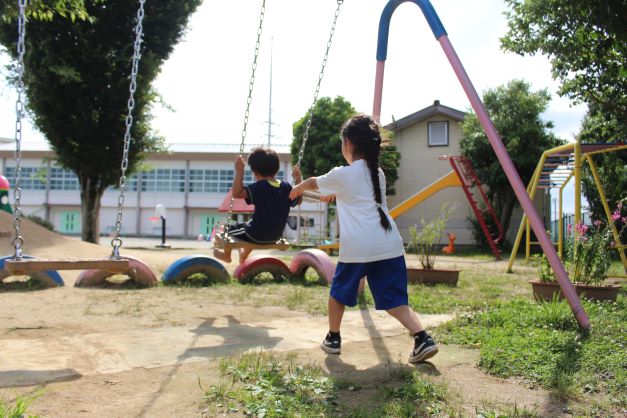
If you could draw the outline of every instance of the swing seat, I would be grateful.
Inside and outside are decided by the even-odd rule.
[[[290,244],[286,239],[282,238],[274,243],[264,244],[256,243],[235,239],[229,236],[225,236],[221,234],[217,234],[214,238],[214,247],[221,249],[252,249],[250,250],[259,249],[277,249],[283,251],[289,249]]]
[[[88,269],[101,270],[115,273],[119,273],[123,272],[129,268],[129,261],[124,259],[77,259],[55,260],[27,259],[18,260],[8,259],[5,262],[4,267],[7,271],[15,275],[20,275],[25,273],[55,270],[84,270]]]

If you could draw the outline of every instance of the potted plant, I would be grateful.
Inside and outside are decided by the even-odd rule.
[[[410,238],[408,247],[414,251],[417,255],[422,268],[416,268],[408,267],[408,282],[412,283],[457,285],[460,270],[449,270],[435,269],[434,267],[440,243],[448,218],[454,207],[445,203],[441,208],[439,216],[427,222],[423,219],[420,220],[421,228],[419,231],[417,225],[409,228]]]
[[[567,264],[571,279],[578,295],[592,300],[615,301],[619,290],[621,286],[613,284],[604,284],[611,262],[611,234],[609,228],[597,220],[591,227],[582,223],[577,224],[572,234],[567,247]],[[536,299],[551,300],[555,295],[563,299],[563,295],[545,255],[534,256],[534,262],[538,270],[539,280],[530,280]]]

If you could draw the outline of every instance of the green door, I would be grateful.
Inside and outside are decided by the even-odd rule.
[[[199,234],[206,236],[210,235],[212,232],[214,227],[218,221],[217,222],[217,217],[213,216],[201,216],[201,225],[200,229]]]
[[[70,212],[63,212],[61,215],[61,222],[60,229],[62,233],[80,233],[80,212],[76,211],[72,211]]]

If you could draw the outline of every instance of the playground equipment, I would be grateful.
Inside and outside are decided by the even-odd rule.
[[[9,196],[10,184],[8,180],[5,176],[0,175],[0,209],[12,214],[13,212],[11,206],[9,202]]]
[[[113,274],[127,274],[140,284],[154,283],[157,279],[147,266],[139,260],[129,257],[121,257],[119,253],[122,243],[119,237],[122,223],[124,196],[126,181],[126,171],[128,167],[128,153],[131,139],[132,117],[143,29],[144,5],[145,0],[140,0],[137,12],[137,23],[134,30],[135,35],[131,77],[129,90],[128,111],[126,118],[126,127],[119,185],[120,189],[115,235],[111,242],[112,254],[108,259],[38,260],[21,253],[24,239],[20,234],[22,213],[21,205],[20,170],[22,133],[22,121],[25,112],[22,98],[24,94],[24,58],[25,52],[26,0],[18,0],[18,33],[17,89],[15,137],[16,146],[15,157],[16,164],[14,190],[15,205],[14,216],[14,235],[11,241],[15,250],[13,257],[4,257],[3,270],[0,275],[29,275],[32,279],[39,280],[46,285],[61,285],[56,278],[58,274],[55,270],[76,270],[91,269],[81,272],[81,278],[76,285],[83,285],[101,282]]]
[[[337,0],[337,4],[326,47],[312,103],[310,107],[305,130],[299,152],[298,159],[296,166],[300,167],[308,138],[308,134],[312,123],[313,113],[320,89],[339,15],[343,0]],[[257,34],[257,38],[252,67],[252,71],[249,83],[249,89],[239,152],[240,157],[243,155],[250,109],[255,78],[255,74],[265,13],[265,0],[263,0],[261,9]],[[237,240],[229,236],[227,230],[222,230],[222,232],[216,235],[214,241],[214,246],[218,248],[247,248],[251,249],[268,248],[283,250],[289,249],[289,244],[283,237],[273,244],[255,244]],[[231,194],[230,207],[227,217],[227,221],[232,220],[234,198]]]
[[[447,233],[447,237],[449,241],[449,242],[448,246],[442,248],[442,252],[446,254],[454,254],[455,252],[455,247],[454,243],[456,239],[456,235],[451,233]]]
[[[123,270],[118,270],[114,272],[100,268],[96,269],[88,269],[81,272],[78,277],[75,284],[76,287],[84,287],[97,286],[103,284],[108,278],[114,274],[124,275],[134,282],[138,285],[148,287],[157,283],[158,279],[149,267],[139,259],[129,256],[120,256],[120,258],[128,262],[128,267]],[[86,262],[83,268],[89,268],[92,263]]]
[[[192,275],[200,273],[218,282],[227,283],[229,279],[229,274],[222,264],[208,256],[202,255],[192,255],[182,258],[176,261],[169,266],[163,274],[162,281],[166,283],[178,283]]]
[[[533,200],[538,189],[559,189],[558,230],[558,256],[563,259],[564,244],[563,239],[563,191],[566,185],[574,178],[575,204],[574,223],[578,224],[581,219],[581,170],[584,160],[588,163],[590,169],[605,212],[608,224],[611,229],[615,243],[626,273],[627,273],[627,257],[625,253],[626,244],[620,242],[620,236],[612,219],[612,212],[610,208],[592,156],[627,149],[627,144],[620,143],[583,144],[576,142],[556,147],[545,151],[542,155],[537,165],[533,176],[526,190]],[[529,262],[531,255],[531,245],[538,243],[531,241],[531,233],[528,219],[525,214],[521,221],[507,267],[507,272],[511,274],[513,264],[516,258],[524,230],[526,234],[525,251],[525,259]],[[541,235],[547,235],[544,228]]]
[[[283,277],[287,277],[291,275],[304,278],[306,273],[309,268],[315,270],[318,275],[320,282],[324,284],[330,284],[332,280],[335,269],[334,263],[326,253],[320,250],[314,249],[308,249],[300,252],[294,257],[290,263],[289,267],[283,261],[276,258],[262,255],[256,255],[248,258],[236,268],[234,275],[237,280],[243,283],[248,283],[257,276],[262,273],[269,273],[277,280]]]
[[[385,6],[380,19],[379,28],[373,107],[373,117],[379,122],[381,111],[382,95],[385,64],[391,17],[398,6],[403,3],[410,1],[420,7],[436,39],[441,46],[472,106],[505,173],[532,227],[549,262],[555,273],[558,282],[580,326],[585,329],[590,329],[590,322],[578,298],[574,288],[549,238],[544,231],[544,226],[506,149],[480,98],[468,76],[448,37],[443,25],[429,0],[390,0]]]
[[[445,188],[454,187],[461,187],[478,221],[496,259],[501,259],[501,253],[498,247],[503,237],[503,230],[500,222],[468,158],[460,156],[441,156],[440,160],[448,160],[453,170],[400,203],[389,211],[390,217],[397,218],[409,210]],[[319,248],[328,252],[339,249],[339,243],[320,245]],[[487,215],[491,219],[497,230],[491,230]]]

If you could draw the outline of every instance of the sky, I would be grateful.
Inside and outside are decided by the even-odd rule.
[[[205,0],[191,19],[187,32],[163,67],[154,84],[167,106],[155,106],[153,127],[171,143],[239,143],[241,139],[261,0],[217,1]],[[265,18],[246,139],[246,143],[267,143],[270,106],[270,64],[272,60],[271,143],[289,143],[292,138],[292,124],[305,115],[312,101],[337,2],[333,0],[266,0]],[[549,59],[541,55],[523,57],[501,51],[499,39],[507,32],[503,0],[431,0],[462,63],[479,94],[513,79],[525,79],[536,90],[547,88],[553,97],[543,118],[555,124],[554,133],[570,141],[579,128],[585,106],[571,106],[568,99],[556,95],[559,83],[551,79]],[[469,102],[419,8],[410,2],[400,5],[392,18],[384,82],[381,122],[385,124],[431,105],[436,98],[444,105],[461,110],[469,110]],[[345,0],[342,6],[319,96],[343,96],[360,112],[371,113],[372,109],[378,23],[387,0]],[[15,123],[15,92],[2,78],[0,89],[0,137],[13,138]],[[41,134],[27,126],[23,141],[43,140]],[[0,63],[8,62],[4,53]]]

